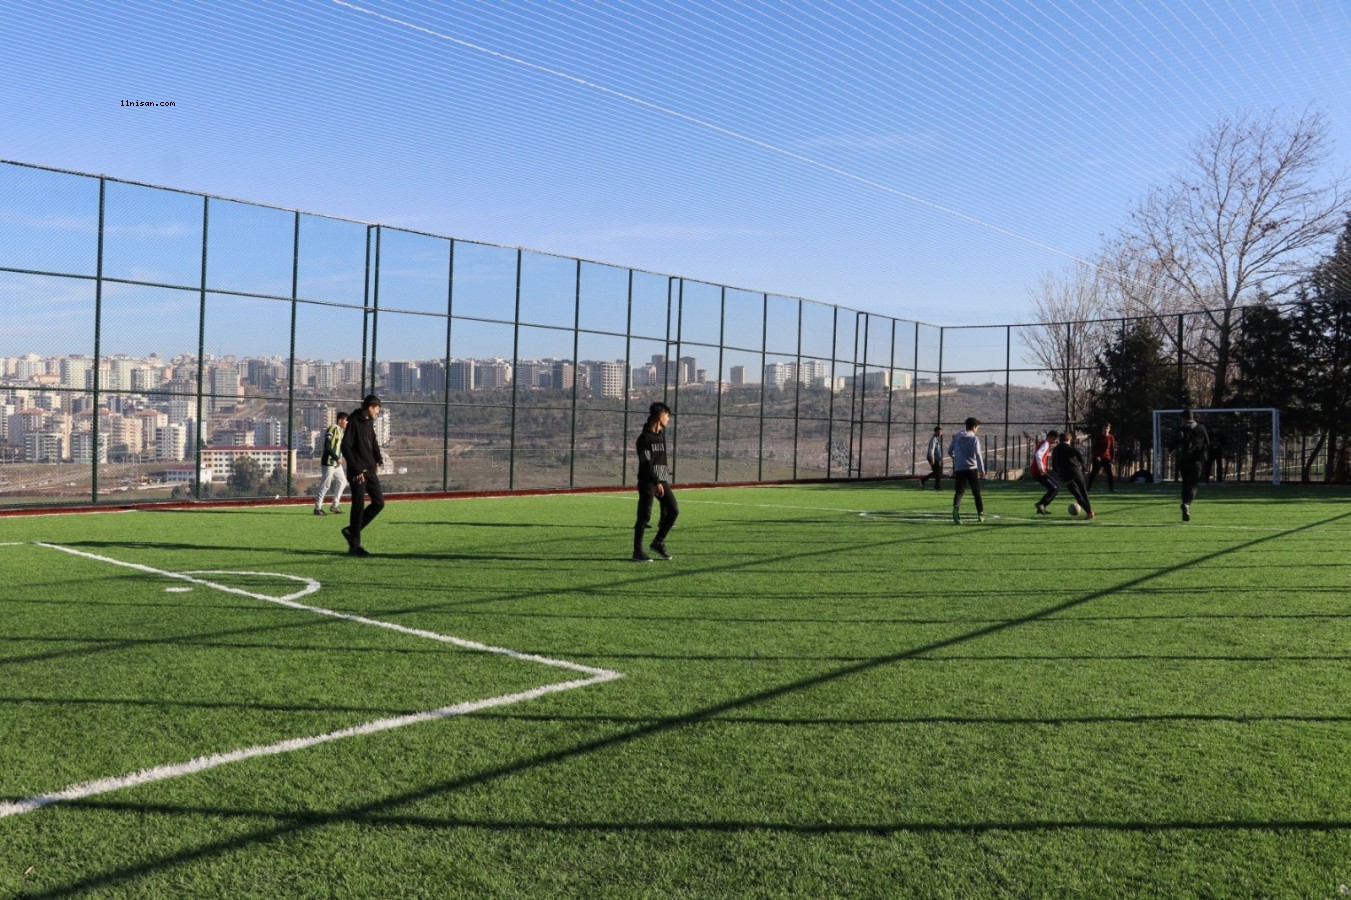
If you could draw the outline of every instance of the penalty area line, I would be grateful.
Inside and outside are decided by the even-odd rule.
[[[61,790],[13,802],[0,803],[0,818],[24,814],[58,803],[84,799],[145,784],[177,778],[246,760],[292,752],[347,738],[370,735],[416,724],[451,718],[486,709],[528,701],[550,694],[581,688],[623,677],[619,672],[608,675],[547,685],[526,691],[473,701],[468,701],[427,711],[372,721],[322,734],[296,738],[196,758],[184,762],[153,767],[125,775],[94,780],[70,786]]]
[[[587,677],[478,700],[466,701],[425,711],[375,720],[317,735],[303,736],[194,758],[184,762],[156,766],[123,775],[82,782],[56,791],[15,801],[0,802],[0,819],[27,813],[55,804],[88,798],[141,785],[176,778],[251,759],[284,754],[343,739],[369,735],[418,724],[462,716],[477,711],[529,701],[552,694],[596,685],[626,677],[623,673],[503,648],[465,639],[296,602],[296,598],[313,593],[322,587],[317,580],[281,573],[206,571],[175,573],[49,543],[35,542],[38,546],[158,576],[170,578],[353,623],[382,628],[467,649],[579,672]],[[306,584],[302,590],[280,597],[235,588],[195,576],[227,574],[286,578]],[[24,546],[17,542],[0,546]]]
[[[478,642],[426,630],[297,602],[298,598],[311,594],[320,589],[321,584],[313,579],[278,573],[206,571],[171,572],[53,544],[39,542],[37,545],[78,556],[160,576],[209,587],[226,592],[307,612],[458,646],[466,649],[494,654],[597,676],[602,675],[619,677],[618,673],[566,661],[489,645]],[[197,577],[212,574],[227,574],[251,576],[281,577],[307,584],[303,590],[279,597],[244,590]]]

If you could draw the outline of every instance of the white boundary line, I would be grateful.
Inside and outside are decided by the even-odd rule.
[[[476,711],[518,703],[557,693],[624,678],[623,673],[483,644],[447,635],[295,602],[298,598],[318,591],[321,586],[316,580],[278,573],[206,571],[175,573],[52,544],[35,542],[39,546],[163,577],[172,578],[287,607],[489,653],[584,673],[587,677],[480,700],[467,701],[426,711],[376,720],[322,734],[296,738],[195,758],[184,762],[158,766],[123,775],[79,783],[54,792],[11,802],[0,802],[0,818],[24,814],[60,802],[82,799],[139,785],[186,776],[239,761],[287,753],[347,738],[368,735],[416,724],[464,715]],[[228,574],[282,577],[306,584],[303,590],[281,597],[260,594],[194,577],[208,574]]]

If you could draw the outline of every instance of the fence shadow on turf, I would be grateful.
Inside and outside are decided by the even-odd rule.
[[[463,790],[561,762],[568,761],[689,726],[719,719],[730,713],[916,657],[968,643],[1047,618],[1158,579],[1257,546],[1350,518],[1351,512],[1230,546],[1052,605],[1039,611],[903,651],[868,659],[782,685],[713,704],[685,714],[648,721],[626,731],[497,766],[478,773],[407,791],[336,813],[292,813],[288,811],[232,811],[166,807],[163,811],[224,816],[238,815],[286,821],[251,832],[70,882],[31,896],[50,897],[115,887],[156,871],[266,843],[313,828],[336,824],[404,824],[428,828],[543,829],[547,830],[756,831],[776,830],[818,834],[913,832],[966,833],[1000,830],[1031,831],[1070,829],[1152,832],[1185,829],[1215,831],[1287,830],[1351,830],[1351,819],[1295,821],[1232,820],[1163,822],[1092,820],[941,822],[883,822],[846,825],[781,822],[585,822],[551,823],[539,821],[501,822],[389,815],[385,811],[447,793]],[[155,808],[147,805],[86,800],[69,806],[128,811],[138,817]]]

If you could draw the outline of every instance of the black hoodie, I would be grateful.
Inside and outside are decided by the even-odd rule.
[[[377,466],[384,463],[374,429],[374,417],[363,407],[356,410],[350,415],[342,442],[342,456],[345,462],[348,476],[353,480],[359,475],[366,473],[374,474]]]

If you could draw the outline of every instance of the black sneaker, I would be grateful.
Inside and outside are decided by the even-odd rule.
[[[1184,503],[1181,504],[1182,516],[1182,520],[1185,522],[1190,521],[1190,515],[1189,504]]]
[[[352,540],[352,534],[350,526],[346,526],[341,529],[341,533],[344,539],[348,542],[350,547]]]
[[[652,558],[648,556],[640,550],[633,552],[632,561],[636,563],[648,563],[653,562]]]
[[[668,552],[664,544],[653,543],[650,548],[657,556],[663,560],[671,560],[673,558]]]
[[[320,508],[315,508],[312,513],[316,516],[325,516],[326,514],[324,510]]]
[[[359,557],[367,557],[371,555],[364,547],[358,546],[349,547],[348,555]]]

